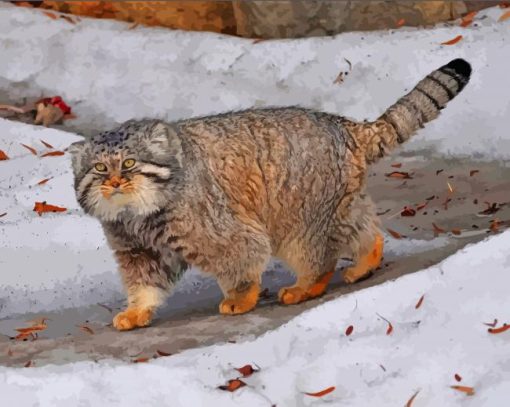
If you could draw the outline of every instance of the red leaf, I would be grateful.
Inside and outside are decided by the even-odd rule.
[[[42,157],[57,156],[61,156],[65,154],[64,152],[60,151],[51,151],[53,152],[48,152],[40,156]]]
[[[455,235],[461,235],[462,232],[461,229],[455,228],[450,231]]]
[[[233,392],[237,390],[242,387],[246,386],[246,383],[238,379],[232,379],[234,380],[229,380],[226,385],[219,386],[218,388],[222,390]]]
[[[419,392],[418,390],[408,401],[406,404],[406,407],[412,407],[412,405]]]
[[[8,160],[9,158],[5,152],[1,150],[0,151],[0,161],[4,160]]]
[[[453,45],[457,43],[464,38],[463,37],[462,35],[461,35],[459,35],[452,39],[441,43],[441,45]]]
[[[349,326],[348,326],[345,332],[346,337],[347,336],[350,336],[352,333],[354,329],[355,328],[351,325]]]
[[[400,27],[404,25],[405,23],[405,19],[402,18],[398,20],[396,24],[398,28],[399,27]]]
[[[385,176],[390,178],[407,179],[412,179],[412,178],[408,172],[397,171],[393,171],[393,172],[385,174]]]
[[[417,205],[417,206],[416,210],[419,211],[423,209],[428,205],[428,200],[427,202]]]
[[[458,382],[462,381],[462,377],[458,374],[456,373],[454,376],[455,380]]]
[[[50,12],[44,11],[43,10],[43,14],[50,18],[55,20],[56,18],[57,20],[58,16]]]
[[[47,182],[53,178],[54,177],[49,177],[51,178],[47,178],[42,180],[37,183],[37,185],[43,185],[47,183]]]
[[[386,335],[390,335],[393,331],[393,327],[390,321],[385,318],[379,314],[377,313],[378,316],[386,322],[387,322],[388,326],[386,333]]]
[[[258,371],[258,369],[255,369],[249,364],[239,368],[235,368],[243,377],[247,377]]]
[[[40,217],[43,213],[50,212],[64,212],[68,209],[65,208],[52,205],[48,204],[45,202],[36,202],[33,211],[37,212]]]
[[[37,155],[37,151],[34,148],[27,145],[21,143],[21,145],[30,151],[33,155]]]
[[[423,302],[424,298],[425,295],[422,295],[418,301],[415,306],[415,310],[416,309],[420,308]]]
[[[335,386],[331,386],[321,391],[313,393],[306,392],[305,394],[309,396],[316,397],[322,397],[334,391],[336,388]]]
[[[436,236],[437,236],[442,233],[445,233],[446,231],[438,226],[434,223],[432,223],[434,234]]]
[[[478,12],[479,11],[473,11],[467,14],[463,17],[462,18],[460,25],[462,27],[466,27],[470,25],[473,21],[474,18]]]
[[[457,385],[453,385],[455,386],[450,386],[451,388],[456,390],[462,392],[466,393],[466,395],[470,396],[475,394],[475,391],[473,387],[463,386]]]
[[[40,140],[41,143],[48,148],[53,149],[54,147],[50,144],[44,141],[45,140]]]
[[[387,230],[391,235],[393,237],[396,239],[400,239],[406,236],[404,236],[397,232],[391,229],[387,228]]]
[[[504,332],[510,329],[510,325],[504,324],[502,324],[504,325],[498,328],[489,328],[488,331],[489,333],[494,334],[499,334]]]
[[[145,357],[142,357],[135,359],[131,362],[136,363],[144,363],[148,362],[149,358]]]
[[[158,355],[164,357],[171,356],[172,354],[173,353],[162,352],[164,351],[158,350],[156,351]]]
[[[400,215],[406,217],[411,217],[416,215],[416,211],[415,210],[411,208],[406,206],[401,212]]]

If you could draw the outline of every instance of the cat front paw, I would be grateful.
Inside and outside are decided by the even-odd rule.
[[[121,331],[130,330],[139,327],[144,327],[149,326],[152,320],[152,311],[149,309],[129,308],[119,313],[114,317],[113,321],[113,325],[117,330]]]

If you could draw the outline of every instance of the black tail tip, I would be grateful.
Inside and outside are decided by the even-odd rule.
[[[472,70],[471,66],[466,60],[458,58],[458,59],[453,60],[445,66],[453,70],[459,75],[467,79],[470,78],[470,77]]]

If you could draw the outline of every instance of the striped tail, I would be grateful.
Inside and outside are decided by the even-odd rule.
[[[366,129],[371,136],[365,137],[367,162],[372,162],[383,155],[393,147],[406,141],[427,123],[438,117],[440,112],[448,102],[458,95],[468,82],[471,74],[471,65],[463,59],[456,59],[434,71],[418,83],[412,91],[398,100],[395,104],[388,108],[384,114],[375,122],[366,124]]]

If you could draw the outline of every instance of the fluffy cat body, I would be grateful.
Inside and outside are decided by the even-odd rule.
[[[119,330],[149,325],[154,311],[189,265],[194,265],[215,276],[225,296],[220,305],[220,313],[235,314],[250,311],[257,303],[262,274],[271,256],[282,258],[297,275],[296,285],[280,289],[279,298],[283,304],[297,303],[323,294],[339,258],[350,255],[356,264],[345,271],[344,278],[347,282],[357,281],[379,266],[382,256],[382,239],[373,205],[364,188],[367,166],[407,139],[427,122],[437,117],[440,111],[467,83],[471,70],[467,61],[455,60],[433,72],[375,121],[370,123],[357,123],[335,115],[297,107],[256,109],[170,123],[151,120],[127,122],[115,130],[101,134],[72,148],[77,199],[86,212],[100,220],[110,245],[115,252],[128,294],[128,308],[115,317],[114,324]]]

